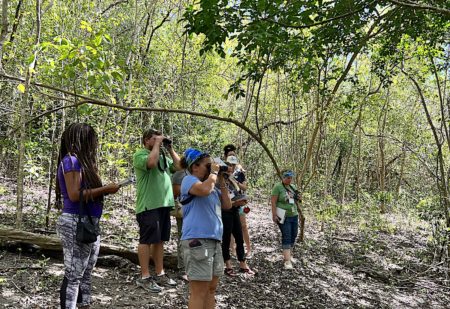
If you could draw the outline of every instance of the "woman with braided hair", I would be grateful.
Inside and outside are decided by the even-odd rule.
[[[80,196],[85,203],[88,213],[97,225],[103,211],[103,195],[115,193],[119,190],[119,186],[113,183],[103,186],[98,174],[97,159],[98,142],[96,133],[90,125],[82,123],[73,123],[62,133],[58,163],[56,189],[56,204],[61,205],[61,196],[63,200],[63,208],[57,224],[57,230],[62,242],[64,257],[65,274],[60,291],[60,307],[74,309],[77,305],[81,308],[89,308],[91,297],[91,274],[97,259],[100,246],[100,237],[93,243],[87,244],[79,242],[76,238],[77,224],[80,213]]]

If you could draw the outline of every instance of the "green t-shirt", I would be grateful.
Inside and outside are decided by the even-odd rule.
[[[276,206],[285,210],[286,210],[286,217],[292,217],[298,215],[298,212],[297,207],[295,203],[288,203],[291,198],[293,202],[294,191],[288,186],[285,187],[280,181],[279,183],[275,184],[272,190],[271,196],[276,196],[278,197],[277,201]],[[291,186],[296,190],[296,186],[292,185]]]
[[[159,167],[157,166],[151,169],[147,168],[147,162],[150,151],[146,148],[137,150],[133,157],[133,166],[135,171],[136,177],[137,192],[136,209],[137,214],[144,211],[164,207],[175,207],[170,173],[173,168],[173,160],[170,158],[166,158],[168,166],[165,171],[161,171]],[[161,153],[159,160],[159,165],[162,169],[164,165],[163,155]]]

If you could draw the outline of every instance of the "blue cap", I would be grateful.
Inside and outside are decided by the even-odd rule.
[[[195,162],[201,158],[208,156],[208,154],[206,153],[204,153],[199,150],[192,148],[188,148],[184,153],[185,158],[189,168],[194,162]]]
[[[286,170],[288,171],[285,171],[282,175],[283,178],[292,177],[294,176],[294,172],[290,170]]]

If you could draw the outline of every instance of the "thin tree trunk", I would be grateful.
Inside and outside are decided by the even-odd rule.
[[[362,104],[361,104],[357,120],[356,121],[351,132],[350,149],[349,149],[343,172],[340,201],[342,205],[345,201],[346,189],[347,176],[348,177],[349,164],[352,158],[353,144],[354,135],[359,123],[362,116]]]
[[[2,0],[2,27],[0,35],[0,72],[4,72],[3,63],[3,49],[5,41],[7,36],[9,24],[8,21],[8,0]]]
[[[403,180],[404,170],[406,159],[406,149],[403,145],[402,150],[402,157],[401,161],[399,177],[398,182],[396,188],[396,193],[395,200],[398,200],[400,193],[402,182]]]
[[[30,86],[32,75],[36,65],[38,49],[37,47],[40,41],[41,25],[41,0],[36,0],[36,34],[34,55],[34,59],[28,68],[24,86],[25,88],[21,103],[20,112],[20,136],[18,148],[18,157],[17,190],[16,226],[17,228],[21,228],[22,224],[23,212],[24,183],[25,170],[24,172],[25,158],[25,143],[27,138],[26,133],[27,116],[26,112],[28,105],[28,99],[30,91]]]
[[[380,209],[381,213],[386,213],[386,191],[385,193],[386,188],[385,181],[386,174],[385,151],[385,139],[384,137],[386,122],[388,106],[389,96],[389,91],[388,89],[385,106],[383,106],[382,113],[380,116],[378,123],[378,165],[379,171],[378,169],[379,179],[379,188],[382,196],[381,197]]]
[[[360,203],[361,180],[361,155],[362,127],[362,117],[360,117],[359,119],[358,128],[359,126],[358,135],[358,151],[357,162],[356,181],[356,203]]]
[[[442,211],[444,214],[446,225],[446,229],[450,231],[450,217],[449,213],[450,207],[450,195],[447,180],[448,182],[448,175],[446,175],[446,171],[442,148],[442,144],[439,137],[437,128],[434,124],[432,119],[424,96],[422,90],[419,85],[417,81],[410,75],[403,70],[401,71],[412,81],[416,88],[419,94],[421,103],[423,108],[426,115],[427,121],[433,134],[434,139],[437,150],[437,166],[439,173],[436,180],[438,189],[440,193],[441,204],[442,206]],[[447,236],[444,241],[444,244],[447,248],[447,256],[450,256],[450,243]],[[441,121],[448,121],[445,119],[441,119]]]
[[[49,227],[49,219],[51,208],[51,199],[53,183],[55,176],[53,172],[56,159],[55,156],[55,151],[56,145],[55,141],[56,137],[56,132],[57,124],[56,117],[53,117],[55,121],[52,132],[51,143],[52,145],[50,155],[50,161],[48,173],[48,188],[47,207],[45,221],[45,226],[48,231]]]

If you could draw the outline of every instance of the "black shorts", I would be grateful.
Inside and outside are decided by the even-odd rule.
[[[171,226],[170,217],[170,213],[171,207],[162,207],[157,209],[147,210],[137,214],[136,216],[139,227],[139,232],[140,236],[139,243],[142,244],[150,244],[159,243],[162,241],[168,241],[170,238],[170,230]]]

